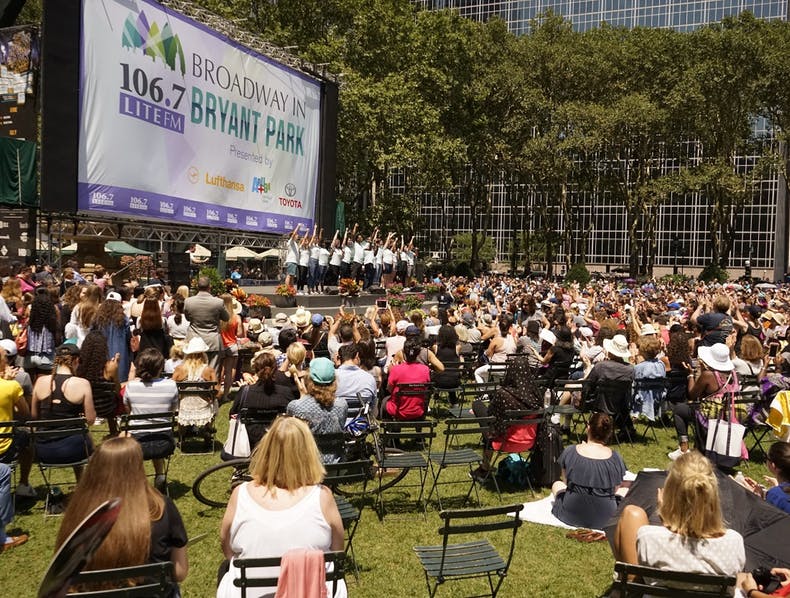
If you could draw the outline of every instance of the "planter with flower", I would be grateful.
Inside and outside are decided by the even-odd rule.
[[[402,285],[398,284],[393,284],[387,288],[387,291],[388,295],[401,295],[403,292],[404,288]]]
[[[356,307],[359,295],[362,289],[358,282],[350,278],[344,278],[339,281],[338,288],[339,295],[343,298],[343,305],[349,307]]]
[[[280,284],[275,289],[275,293],[274,302],[277,307],[295,307],[296,303],[296,287],[292,285]]]
[[[263,295],[251,294],[246,296],[246,300],[243,302],[249,307],[249,317],[252,318],[262,319],[271,317],[271,301]]]
[[[442,286],[434,283],[427,283],[424,287],[425,296],[433,300],[437,298],[441,290]]]

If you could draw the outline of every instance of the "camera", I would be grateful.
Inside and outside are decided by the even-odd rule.
[[[377,299],[376,300],[376,306],[379,310],[383,310],[387,309],[388,305],[388,302],[386,298],[379,298]]]
[[[752,576],[757,584],[762,587],[762,593],[771,594],[781,586],[781,579],[777,576],[771,573],[770,569],[763,567],[758,567],[752,571]]]

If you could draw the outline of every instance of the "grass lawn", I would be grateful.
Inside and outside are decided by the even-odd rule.
[[[611,583],[614,561],[607,543],[584,544],[565,538],[566,530],[526,522],[519,531],[513,563],[500,593],[502,597],[547,596],[599,596]],[[427,519],[412,510],[394,508],[381,523],[371,508],[366,505],[354,542],[361,572],[359,581],[348,575],[349,594],[354,597],[400,597],[426,595],[424,576],[412,549],[415,545],[438,544],[440,521],[435,505],[429,508]],[[207,537],[189,547],[190,574],[181,589],[184,597],[208,597],[214,595],[217,567],[222,559],[219,541],[219,526],[223,510],[206,508],[192,496],[191,485],[198,472],[219,461],[219,455],[188,456],[177,451],[171,462],[169,477],[171,493],[183,517],[190,538],[207,532]],[[16,518],[8,530],[21,530],[32,534],[29,543],[0,556],[0,586],[6,596],[33,597],[54,550],[54,540],[61,518],[44,516],[44,498],[37,501],[19,500]],[[645,467],[664,468],[670,463],[665,453],[676,448],[673,431],[658,428],[658,441],[623,446],[619,449],[629,469],[636,472]],[[438,592],[440,596],[465,596],[485,592],[484,582],[464,581],[448,584]],[[767,471],[764,465],[749,462],[742,466],[743,473],[759,480]],[[533,500],[529,491],[503,493],[502,504]],[[219,440],[226,437],[228,403],[217,418]],[[498,505],[497,493],[483,488],[481,498],[484,505]],[[442,474],[442,479],[465,479],[465,471],[458,467]],[[35,465],[30,479],[43,498],[43,482]],[[73,473],[65,470],[60,473],[64,490],[73,483]],[[442,497],[452,497],[454,492],[465,493],[466,486],[444,488]],[[106,428],[95,427],[96,442],[106,433]],[[440,451],[444,437],[440,433],[433,445]],[[398,498],[397,487],[392,489],[390,498]]]

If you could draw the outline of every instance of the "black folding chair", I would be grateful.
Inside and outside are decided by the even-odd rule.
[[[431,451],[431,443],[436,435],[436,421],[418,420],[420,421],[381,421],[377,437],[378,484],[376,502],[376,508],[380,519],[383,520],[385,513],[382,484],[385,470],[406,470],[417,469],[419,476],[419,484],[413,485],[420,488],[417,504],[425,513],[425,506],[423,498]],[[398,484],[398,488],[405,488],[409,485]],[[413,446],[410,451],[403,448],[409,445]]]
[[[45,515],[49,513],[52,496],[55,485],[53,481],[53,473],[57,470],[67,468],[75,469],[84,466],[88,461],[88,456],[92,451],[92,445],[90,440],[88,424],[84,417],[69,418],[48,420],[30,420],[27,424],[31,429],[33,441],[36,445],[75,436],[80,438],[83,445],[85,457],[72,461],[61,463],[52,463],[38,457],[38,465],[47,490],[45,505]]]
[[[585,397],[586,407],[592,411],[597,411],[605,413],[613,419],[614,427],[621,432],[625,433],[630,444],[634,440],[631,435],[632,425],[629,412],[632,395],[632,380],[601,380],[596,383],[594,397]],[[589,386],[585,386],[583,395],[589,395]],[[619,434],[615,433],[615,442],[620,443]]]
[[[434,372],[434,375],[458,375],[458,383],[452,387],[443,387],[437,386],[434,382],[433,403],[433,412],[438,415],[441,401],[450,409],[458,403],[462,388],[462,379],[464,375],[464,362],[460,361],[449,361],[443,364],[445,369],[442,373]],[[455,401],[451,401],[454,396]]]
[[[443,511],[439,514],[445,524],[438,530],[443,540],[442,545],[413,547],[424,570],[429,597],[433,598],[440,585],[448,581],[476,578],[487,578],[492,598],[496,596],[507,573],[513,556],[517,531],[522,524],[519,513],[523,508],[521,503],[512,505],[479,509]],[[487,538],[481,538],[458,544],[449,544],[449,537],[462,534],[477,534],[499,530],[512,530],[507,556],[503,558]]]
[[[430,455],[429,462],[433,479],[433,484],[426,500],[429,502],[435,490],[440,511],[443,508],[439,485],[444,485],[468,483],[469,488],[464,498],[464,504],[468,501],[473,491],[476,495],[478,505],[480,505],[480,499],[476,484],[471,478],[473,466],[482,464],[482,456],[473,448],[460,446],[459,441],[471,435],[475,440],[475,445],[479,447],[481,438],[488,433],[490,425],[494,420],[493,416],[484,418],[450,418],[446,420],[446,427],[443,432],[445,436],[444,450],[440,453],[435,452]],[[455,466],[467,466],[469,474],[469,479],[441,482],[439,478],[443,470]]]
[[[767,448],[762,444],[771,440],[770,434],[773,429],[766,421],[768,406],[763,404],[764,400],[759,388],[754,390],[743,390],[734,396],[734,405],[740,421],[745,427],[744,441],[749,451],[750,455],[759,449],[763,456],[767,456]]]
[[[469,411],[475,401],[488,401],[493,398],[496,391],[500,386],[498,382],[479,383],[473,382],[471,383],[465,383],[461,385],[460,401],[458,405],[450,409],[451,414],[455,417],[472,417]]]
[[[276,588],[278,583],[278,575],[267,574],[263,576],[257,576],[255,569],[280,567],[282,557],[273,557],[271,558],[250,558],[233,560],[233,566],[239,569],[239,577],[233,580],[234,586],[241,589],[241,598],[247,598],[248,588]],[[326,582],[332,582],[332,596],[336,593],[338,585],[345,577],[345,552],[324,552],[325,563],[332,566],[327,568],[326,575]],[[255,595],[261,595],[257,591]]]
[[[612,586],[612,590],[618,590],[620,598],[640,598],[645,595],[661,597],[682,598],[707,598],[731,596],[737,579],[733,576],[726,576],[670,571],[649,567],[634,565],[622,562],[615,562],[615,571],[617,578]]]
[[[571,397],[571,402],[561,405],[559,403],[564,393],[576,393],[583,394],[585,382],[583,379],[572,380],[568,379],[556,379],[550,390],[551,394],[550,405],[546,407],[546,412],[550,414],[556,414],[570,419],[570,425],[568,431],[568,438],[573,433],[576,437],[577,443],[587,436],[585,431],[587,420],[586,416],[587,412],[582,408],[575,407],[573,403],[573,397]],[[582,424],[582,433],[579,432],[579,424]],[[579,400],[580,405],[583,405],[583,401]]]
[[[128,432],[139,441],[150,440],[172,441],[172,449],[169,453],[149,457],[149,460],[160,459],[164,460],[164,493],[169,495],[167,480],[171,457],[175,450],[175,430],[177,413],[170,411],[165,412],[138,414],[122,414],[120,420],[120,428],[122,432]],[[156,471],[151,475],[156,477]]]
[[[177,383],[179,400],[179,405],[184,398],[189,397],[197,397],[203,400],[208,404],[212,404],[216,399],[217,395],[215,382],[196,381],[182,381]],[[181,421],[179,421],[178,431],[179,443],[183,455],[196,455],[213,454],[215,450],[215,444],[216,429],[212,422],[203,427],[204,435],[203,437],[210,450],[200,451],[184,451],[184,439],[190,437],[189,430],[191,426],[185,425],[181,425]]]
[[[113,569],[109,569],[81,572],[76,578],[72,587],[78,588],[77,591],[68,593],[67,597],[100,598],[167,598],[173,595],[175,584],[173,562],[159,562],[149,564]]]
[[[632,392],[632,403],[636,402],[638,398],[649,393],[653,397],[654,405],[653,420],[649,416],[640,422],[644,425],[641,435],[646,442],[648,429],[652,434],[654,439],[657,443],[658,441],[654,426],[656,422],[660,423],[663,428],[662,417],[662,412],[666,394],[667,382],[665,377],[657,378],[641,378],[634,381]]]
[[[497,463],[500,458],[508,454],[522,454],[527,453],[526,458],[522,456],[522,461],[531,462],[530,456],[537,443],[538,428],[545,418],[547,413],[543,410],[512,410],[506,412],[506,418],[505,424],[507,432],[505,439],[496,439],[492,441],[492,448],[496,450],[486,477],[493,478],[496,490],[501,501],[501,493],[496,479]],[[535,493],[531,478],[533,476],[527,475],[526,480],[533,497]],[[531,437],[531,441],[526,440]]]
[[[361,512],[364,506],[368,480],[371,478],[371,472],[372,464],[370,460],[358,460],[328,464],[325,464],[326,474],[324,480],[324,484],[333,490],[335,501],[342,519],[346,535],[345,553],[347,557],[351,554],[355,578],[359,579],[359,570],[353,545],[353,541],[361,516]],[[353,486],[359,497],[358,506],[353,505],[344,495],[338,493],[339,488],[344,486]]]

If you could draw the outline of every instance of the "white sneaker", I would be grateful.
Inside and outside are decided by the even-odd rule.
[[[677,460],[677,459],[688,451],[682,451],[679,446],[675,451],[668,453],[668,457],[673,461]]]
[[[16,488],[16,495],[21,497],[30,498],[36,498],[38,495],[35,489],[31,485],[27,484],[18,484]]]

